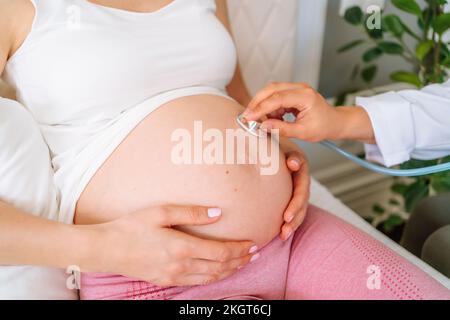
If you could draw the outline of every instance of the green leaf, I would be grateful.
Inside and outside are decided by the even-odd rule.
[[[359,75],[360,71],[361,68],[359,64],[358,64],[356,65],[355,65],[352,71],[351,76],[351,80],[354,81],[357,77]],[[356,90],[355,92],[356,92],[360,90]]]
[[[450,162],[450,156],[449,156],[442,158],[440,162],[441,163],[443,164],[448,163]]]
[[[401,54],[404,52],[404,48],[400,44],[393,42],[383,41],[378,44],[378,46],[384,53],[391,54]]]
[[[363,69],[361,75],[363,80],[368,83],[372,82],[377,74],[378,68],[376,65],[371,65],[373,66],[369,66]]]
[[[338,53],[342,53],[352,49],[366,42],[365,40],[360,39],[351,42],[345,45],[338,49]]]
[[[383,51],[377,47],[370,49],[364,53],[363,57],[362,57],[364,62],[368,63],[373,61],[379,58],[383,53]]]
[[[418,75],[410,72],[400,71],[391,74],[390,78],[394,81],[399,82],[408,83],[414,85],[419,88],[422,87],[422,83]]]
[[[372,224],[374,220],[374,218],[370,217],[365,217],[364,220],[370,224]]]
[[[404,196],[405,200],[405,208],[407,212],[411,213],[422,200],[426,198],[429,194],[429,187],[423,180],[419,180],[414,183],[408,186],[408,187],[405,192]]]
[[[378,40],[383,38],[384,32],[383,28],[379,29],[375,28],[373,29],[369,29],[367,23],[365,23],[365,29],[367,33],[367,34],[371,39]]]
[[[421,37],[411,30],[406,24],[402,22],[403,28],[404,28],[406,33],[410,35],[410,36],[414,38],[418,41],[422,41],[423,40],[422,37]]]
[[[403,11],[417,16],[418,17],[422,18],[422,10],[418,4],[415,0],[392,0],[393,5],[398,8],[398,9]]]
[[[450,30],[450,13],[446,13],[437,17],[435,21],[433,23],[433,29],[440,35],[444,34],[449,28]]]
[[[396,37],[402,37],[402,36],[405,32],[404,24],[403,24],[401,20],[397,15],[393,14],[389,15],[388,15],[383,18],[383,23],[384,27]]]
[[[390,199],[389,202],[390,205],[399,206],[400,204],[400,202],[398,200],[394,199]]]
[[[353,25],[360,25],[363,21],[363,17],[364,15],[362,10],[359,6],[355,6],[346,10],[344,17],[345,20],[349,23]]]
[[[374,213],[377,213],[375,214],[380,215],[386,212],[385,208],[384,208],[380,205],[379,204],[375,204],[372,209],[373,209]]]
[[[447,175],[443,175],[433,176],[431,180],[432,181],[431,184],[433,188],[436,192],[441,193],[450,192],[450,174],[445,174]]]
[[[412,159],[400,165],[401,169],[405,170],[422,168],[436,165],[438,164],[438,160],[422,160]]]
[[[448,68],[450,68],[450,56],[449,56],[445,58],[441,61],[441,63],[442,65]]]
[[[399,226],[403,225],[405,222],[405,221],[400,215],[396,214],[392,215],[383,223],[385,231],[390,232],[396,227]]]
[[[405,193],[408,187],[409,186],[403,183],[395,183],[391,188],[391,190],[392,192],[403,196]]]
[[[397,214],[395,214],[391,216],[383,223],[384,230],[389,233],[390,232],[392,232],[395,228],[404,224],[405,224],[406,221],[399,215]]]
[[[426,41],[419,44],[416,49],[416,57],[421,61],[423,61],[425,57],[429,54],[431,50],[434,46],[434,42],[430,40],[428,41]]]
[[[450,63],[450,51],[448,46],[450,45],[450,44],[443,44],[441,45],[440,62],[442,66],[444,66],[448,67],[448,66]]]

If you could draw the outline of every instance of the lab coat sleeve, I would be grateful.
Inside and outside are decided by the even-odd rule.
[[[365,145],[367,159],[381,163],[389,167],[408,161],[412,158],[423,160],[435,159],[450,155],[450,80],[444,84],[431,85],[421,90],[408,90],[397,92],[391,92],[368,98],[357,98],[356,103],[367,111],[371,120],[375,133],[376,145]]]

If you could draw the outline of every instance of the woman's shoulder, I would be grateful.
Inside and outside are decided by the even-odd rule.
[[[29,18],[33,19],[35,9],[32,0],[0,0],[0,23],[6,23],[11,22],[9,23],[15,22],[13,23],[21,22],[21,20],[25,20]]]
[[[10,56],[18,49],[27,36],[31,29],[35,13],[35,9],[33,3],[29,0],[0,0],[0,30],[2,30],[2,35],[0,38],[1,46],[7,48]]]

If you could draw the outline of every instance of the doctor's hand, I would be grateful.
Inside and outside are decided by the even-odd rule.
[[[221,210],[201,207],[188,207],[166,206],[153,208],[134,213],[117,220],[103,224],[99,231],[98,226],[94,226],[96,236],[88,261],[103,262],[102,272],[108,273],[119,274],[146,281],[159,286],[188,286],[209,284],[223,279],[231,275],[244,266],[257,254],[257,249],[252,242],[226,242],[206,240],[195,237],[174,229],[175,226],[198,225],[207,225],[219,221],[221,214]]]
[[[281,136],[295,138],[310,142],[319,142],[325,140],[353,139],[369,143],[375,143],[374,133],[369,116],[362,107],[333,107],[317,92],[308,85],[303,83],[273,83],[258,93],[250,103],[247,109],[243,114],[248,121],[256,121],[267,116],[268,120],[263,122],[262,129],[269,131],[278,129]],[[283,121],[283,115],[291,113],[296,117],[294,123]]]

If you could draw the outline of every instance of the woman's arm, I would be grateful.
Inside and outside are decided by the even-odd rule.
[[[200,285],[221,280],[231,275],[250,261],[255,252],[252,242],[227,242],[209,241],[193,237],[172,229],[172,226],[187,225],[205,225],[217,222],[220,218],[220,210],[197,207],[177,207],[171,206],[150,208],[105,224],[86,226],[67,225],[26,214],[1,201],[0,204],[0,265],[34,265],[64,268],[76,265],[84,272],[98,272],[119,274],[147,281],[162,286]]]
[[[34,265],[65,268],[71,265],[76,265],[84,268],[89,266],[89,260],[94,257],[90,252],[89,238],[92,237],[87,230],[73,226],[66,225],[30,215],[22,212],[3,202],[0,202],[0,265]]]
[[[247,106],[251,100],[251,96],[245,84],[239,64],[238,64],[233,78],[227,88],[228,94],[243,106]],[[228,14],[228,10],[226,0],[216,0],[217,4],[217,17],[223,24],[231,35],[232,31]]]
[[[6,15],[7,11],[6,10],[6,5],[5,0],[0,0],[0,30],[3,30],[0,34],[0,76],[2,75],[7,59],[10,53],[11,47],[11,24]]]

